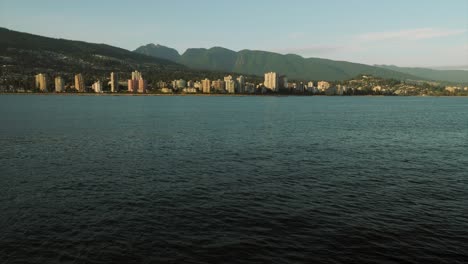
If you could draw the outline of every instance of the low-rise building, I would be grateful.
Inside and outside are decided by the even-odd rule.
[[[164,93],[173,93],[173,90],[170,88],[165,87],[161,89],[161,92]]]
[[[173,87],[177,89],[182,89],[187,87],[187,82],[185,80],[181,79],[177,80],[174,80],[173,83]]]
[[[332,85],[328,82],[324,81],[321,81],[317,83],[317,89],[318,87],[319,91],[324,92],[330,88],[331,86]]]
[[[197,93],[197,89],[192,87],[191,88],[187,87],[188,88],[185,88],[181,91],[184,93],[188,93],[190,94]]]

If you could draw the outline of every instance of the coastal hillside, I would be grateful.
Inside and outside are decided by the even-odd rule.
[[[182,78],[187,80],[218,79],[230,74],[234,75],[236,73],[211,70],[203,70],[193,69],[173,61],[169,55],[166,59],[137,53],[110,45],[71,40],[53,38],[15,31],[0,27],[0,74],[1,78],[0,85],[11,85],[18,88],[32,89],[34,84],[33,77],[39,73],[43,73],[52,78],[56,76],[62,76],[68,84],[74,82],[74,74],[81,73],[85,76],[85,82],[89,87],[96,79],[107,80],[111,72],[119,73],[120,81],[124,82],[129,78],[132,71],[137,70],[141,72],[150,85],[154,85],[161,80],[169,81]],[[247,75],[250,81],[260,82],[262,77]],[[180,55],[174,50],[178,57]]]
[[[14,31],[4,28],[0,28],[0,63],[6,67],[10,73],[21,73],[26,74],[40,72],[91,72],[130,71],[134,69],[149,69],[162,71],[177,70],[184,70],[186,67],[172,61],[136,53],[120,48],[104,44],[87,43],[87,42],[53,38]]]

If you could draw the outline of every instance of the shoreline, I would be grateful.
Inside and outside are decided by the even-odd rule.
[[[26,92],[0,92],[0,96],[3,95],[21,95],[25,96],[29,95],[48,96],[138,96],[136,97],[143,96],[197,96],[208,97],[212,96],[217,97],[280,97],[347,97],[468,97],[468,95],[312,95],[302,94],[304,95],[296,94],[136,94],[114,93],[103,93],[99,94],[93,93],[48,93]]]

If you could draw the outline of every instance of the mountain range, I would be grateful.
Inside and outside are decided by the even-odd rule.
[[[19,78],[40,72],[50,73],[51,75],[62,74],[69,77],[78,72],[91,76],[106,75],[111,71],[125,73],[131,72],[135,69],[146,72],[146,76],[167,80],[179,78],[191,79],[210,78],[219,78],[227,74],[237,73],[248,75],[252,79],[261,79],[265,72],[274,71],[287,75],[290,80],[344,80],[353,78],[359,75],[366,74],[388,79],[411,80],[430,80],[468,83],[468,72],[461,70],[438,70],[422,68],[406,68],[383,65],[368,65],[356,63],[316,58],[304,58],[298,55],[290,54],[284,55],[272,52],[251,50],[242,50],[238,52],[220,47],[215,47],[208,49],[189,49],[181,55],[177,50],[160,45],[149,44],[132,51],[104,44],[98,44],[79,41],[53,38],[15,31],[0,27],[0,60],[2,76],[10,77],[14,75]]]
[[[435,69],[415,67],[399,67],[392,65],[376,65],[376,66],[408,74],[416,76],[429,80],[442,81],[453,82],[468,83],[468,70],[449,70]]]
[[[267,51],[251,50],[242,50],[238,52],[220,47],[214,47],[209,49],[199,48],[192,48],[188,49],[181,55],[175,49],[160,45],[149,44],[136,48],[135,52],[159,58],[163,58],[196,69],[225,71],[246,74],[261,75],[266,72],[274,71],[287,75],[290,79],[307,80],[346,80],[362,74],[366,74],[389,79],[410,80],[429,80],[451,82],[468,82],[468,72],[460,70],[437,70],[422,68],[406,68],[393,66],[379,65],[372,66],[364,64],[318,58],[306,58],[293,54],[284,55]]]

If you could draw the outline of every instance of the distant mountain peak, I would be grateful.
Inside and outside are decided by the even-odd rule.
[[[270,51],[254,50],[244,49],[237,52],[223,47],[217,46],[209,48],[190,48],[180,55],[174,50],[157,44],[148,44],[137,49],[136,51],[151,56],[168,59],[182,64],[191,68],[201,70],[235,72],[242,74],[248,74],[262,76],[265,72],[272,71],[287,75],[290,78],[296,80],[345,80],[361,74],[372,75],[378,77],[404,80],[408,79],[415,80],[438,80],[460,82],[466,81],[467,77],[460,76],[464,73],[452,71],[437,71],[426,69],[415,69],[403,68],[392,65],[369,65],[344,61],[338,61],[322,58],[305,58],[296,54],[282,54]]]
[[[151,43],[140,47],[135,50],[135,52],[143,54],[150,56],[169,60],[174,61],[174,62],[179,60],[180,55],[177,50],[174,49],[163,45]]]

